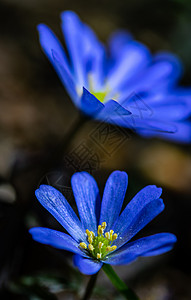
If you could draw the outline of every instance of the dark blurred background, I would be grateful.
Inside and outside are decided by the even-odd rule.
[[[43,22],[49,25],[63,42],[61,31],[59,15],[61,11],[70,9],[78,13],[81,19],[91,26],[104,43],[111,32],[119,28],[123,28],[132,32],[136,39],[146,44],[154,53],[160,50],[168,50],[178,55],[183,63],[185,72],[181,81],[181,85],[191,85],[191,41],[190,37],[191,27],[191,2],[187,0],[131,0],[127,1],[103,0],[61,0],[1,0],[0,5],[0,180],[0,299],[28,299],[32,300],[49,299],[81,299],[89,276],[82,276],[72,265],[72,254],[33,242],[27,230],[33,226],[40,226],[61,229],[60,225],[40,205],[35,198],[34,191],[42,183],[50,184],[62,191],[75,209],[70,183],[71,174],[79,170],[88,170],[96,179],[102,192],[108,175],[115,169],[125,170],[129,175],[129,186],[125,204],[143,187],[148,184],[155,184],[163,187],[163,197],[166,207],[165,211],[143,230],[138,236],[148,235],[163,231],[175,233],[179,241],[172,252],[158,257],[141,259],[131,265],[116,268],[117,273],[135,290],[142,300],[191,300],[190,286],[191,282],[190,262],[191,242],[190,218],[191,214],[191,163],[190,146],[171,143],[157,139],[145,140],[125,130],[90,121],[78,128],[78,133],[74,129],[78,121],[78,112],[67,95],[55,72],[42,52],[38,40],[36,25]],[[101,271],[92,299],[122,299]],[[100,137],[99,133],[108,131],[104,136]],[[68,138],[73,130],[73,139]]]

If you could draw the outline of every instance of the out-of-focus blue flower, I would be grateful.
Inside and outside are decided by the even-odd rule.
[[[122,212],[121,211],[128,183],[128,175],[124,172],[118,171],[114,171],[107,180],[103,195],[102,203],[101,201],[97,184],[93,177],[85,172],[76,173],[72,177],[71,183],[79,214],[80,220],[77,216],[65,198],[59,191],[48,185],[41,185],[36,192],[36,196],[41,204],[50,212],[65,229],[69,234],[47,228],[37,227],[30,229],[33,239],[44,244],[50,245],[59,249],[67,250],[75,253],[74,259],[74,263],[82,273],[91,275],[99,271],[104,263],[114,265],[128,264],[140,256],[151,256],[158,255],[171,250],[177,238],[172,234],[168,233],[161,233],[139,239],[135,241],[130,241],[134,236],[164,209],[164,205],[161,197],[162,189],[153,185],[147,186],[140,191],[130,202]]]
[[[56,70],[60,78],[76,106],[85,114],[94,118],[135,130],[138,133],[146,137],[154,136],[158,136],[182,142],[191,142],[191,125],[188,119],[191,113],[191,89],[181,89],[177,88],[177,82],[181,75],[182,71],[182,67],[177,57],[169,53],[159,53],[152,56],[147,48],[142,44],[134,40],[129,33],[122,31],[116,32],[109,38],[109,51],[106,51],[104,46],[99,41],[92,30],[85,24],[81,22],[77,15],[71,11],[66,11],[61,14],[62,24],[61,23],[69,58],[61,44],[54,34],[46,25],[42,24],[38,25],[41,46]]]

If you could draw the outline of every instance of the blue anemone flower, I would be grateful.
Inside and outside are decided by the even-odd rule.
[[[36,196],[39,201],[57,220],[69,234],[47,228],[37,227],[30,229],[33,239],[41,243],[65,250],[75,253],[74,258],[74,263],[82,273],[89,275],[93,274],[99,271],[103,264],[119,265],[131,263],[140,256],[151,256],[158,255],[171,250],[177,238],[171,233],[161,233],[145,237],[134,241],[130,241],[134,236],[164,209],[164,205],[161,197],[162,189],[152,185],[145,187],[133,198],[122,212],[121,211],[128,183],[128,175],[124,172],[118,171],[114,171],[109,177],[106,183],[102,201],[101,201],[97,184],[93,177],[85,172],[75,173],[72,177],[71,183],[79,214],[79,219],[65,198],[59,191],[52,187],[47,185],[42,185],[36,191]]]
[[[38,29],[42,48],[57,72],[61,80],[76,106],[85,114],[96,119],[101,120],[117,125],[132,129],[141,135],[147,137],[158,136],[181,142],[191,142],[191,125],[187,118],[191,115],[191,106],[190,102],[191,90],[188,88],[178,88],[177,83],[182,73],[182,67],[178,58],[171,54],[166,52],[151,55],[146,46],[134,40],[130,34],[124,31],[114,32],[109,39],[109,51],[106,50],[104,46],[97,38],[93,31],[86,24],[82,23],[76,14],[71,11],[66,11],[61,14],[62,25],[61,25],[69,57],[59,41],[52,31],[44,24],[38,25]]]

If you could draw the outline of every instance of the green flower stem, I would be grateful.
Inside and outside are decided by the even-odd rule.
[[[102,268],[105,273],[111,281],[112,283],[115,287],[126,299],[131,300],[139,300],[139,299],[135,293],[129,288],[127,286],[118,276],[110,265],[104,263]]]
[[[89,281],[84,295],[82,299],[82,300],[86,300],[90,299],[90,297],[93,291],[97,278],[98,273],[95,274],[91,276]]]

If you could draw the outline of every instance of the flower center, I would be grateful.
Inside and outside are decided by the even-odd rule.
[[[108,87],[104,87],[103,89],[96,91],[95,84],[94,86],[94,81],[93,77],[91,73],[89,73],[88,76],[88,81],[89,89],[90,93],[94,95],[100,102],[104,103],[106,101],[106,97],[109,92],[109,88]]]
[[[87,250],[89,254],[93,257],[97,259],[104,259],[108,253],[112,252],[112,251],[116,250],[117,246],[115,245],[112,246],[113,242],[117,239],[118,235],[112,230],[109,231],[104,233],[105,229],[107,225],[105,221],[102,224],[98,226],[97,235],[97,237],[93,231],[86,230],[87,238],[87,245],[85,242],[81,242],[79,245],[82,249]]]
[[[103,103],[105,100],[106,94],[107,96],[107,91],[102,91],[104,92],[91,92],[99,101]]]

